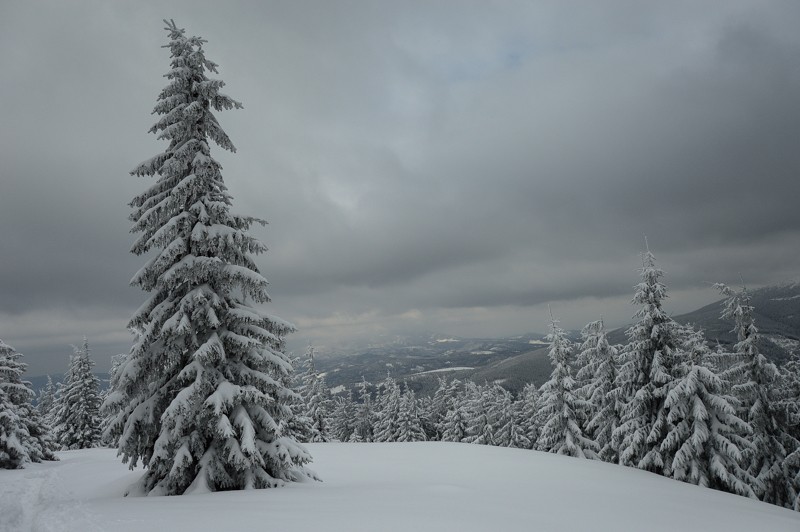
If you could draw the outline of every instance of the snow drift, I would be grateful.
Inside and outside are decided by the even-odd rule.
[[[170,497],[123,498],[124,489],[140,477],[142,471],[130,471],[116,459],[115,450],[99,449],[60,452],[61,461],[28,465],[24,470],[0,470],[0,531],[187,531],[254,530],[309,531],[487,531],[516,530],[559,531],[744,531],[797,532],[800,528],[800,514],[764,503],[671,480],[638,470],[604,463],[523,450],[454,443],[431,442],[427,443],[332,443],[307,445],[315,459],[313,468],[324,481],[296,483],[277,489],[210,493]]]

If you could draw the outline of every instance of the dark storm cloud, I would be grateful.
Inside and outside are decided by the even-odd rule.
[[[207,56],[219,63],[228,94],[244,102],[245,110],[218,115],[239,153],[216,152],[238,211],[267,218],[271,225],[256,232],[271,248],[258,262],[271,283],[272,311],[299,324],[304,340],[427,328],[455,334],[505,334],[545,328],[545,304],[551,301],[566,326],[577,327],[600,313],[620,325],[633,314],[629,303],[645,233],[665,270],[676,308],[687,310],[714,297],[705,283],[743,278],[755,285],[796,276],[800,245],[800,178],[800,77],[797,3],[744,1],[707,3],[563,2],[238,2],[221,14],[217,3],[4,3],[0,8],[0,33],[2,92],[0,232],[0,337],[24,350],[33,369],[48,370],[49,357],[87,333],[107,355],[126,350],[125,321],[145,297],[126,284],[145,259],[131,255],[127,202],[150,182],[126,176],[131,167],[164,147],[146,132],[168,62],[160,20],[166,16],[208,39]]]

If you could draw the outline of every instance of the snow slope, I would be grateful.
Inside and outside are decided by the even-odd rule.
[[[280,489],[202,494],[177,497],[124,498],[121,493],[141,473],[131,472],[115,458],[115,450],[101,449],[61,452],[62,462],[29,465],[25,470],[0,470],[0,529],[4,531],[227,531],[232,530],[329,531],[491,531],[514,530],[558,531],[792,531],[800,531],[800,513],[719,492],[688,485],[629,468],[529,451],[464,444],[432,443],[339,444],[335,443],[307,445],[315,459],[314,468],[325,482],[296,484]]]

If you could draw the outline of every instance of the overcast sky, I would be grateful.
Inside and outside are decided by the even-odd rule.
[[[206,56],[219,64],[226,93],[244,103],[244,110],[219,113],[218,118],[239,150],[236,154],[215,150],[238,212],[264,217],[271,224],[256,233],[271,249],[257,261],[271,285],[269,311],[299,326],[290,345],[296,350],[310,341],[327,346],[356,337],[426,330],[465,336],[495,336],[547,330],[547,303],[567,328],[578,328],[602,314],[610,327],[625,325],[635,310],[630,303],[646,234],[670,289],[669,312],[686,312],[717,299],[707,283],[743,279],[752,287],[798,277],[800,247],[800,1],[575,2],[483,1],[82,2],[1,0],[0,17],[0,337],[26,355],[30,375],[64,371],[72,345],[88,335],[100,371],[108,368],[108,357],[131,346],[125,323],[147,295],[127,284],[146,259],[132,255],[128,202],[150,183],[127,172],[165,147],[146,131],[155,120],[151,113],[169,65],[163,17],[207,39]]]

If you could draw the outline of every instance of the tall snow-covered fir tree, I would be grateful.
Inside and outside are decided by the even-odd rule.
[[[372,442],[374,438],[373,434],[376,419],[376,415],[373,409],[373,402],[369,388],[369,384],[362,376],[362,380],[358,385],[358,396],[360,401],[355,407],[355,422],[354,433],[355,437],[351,437],[351,441],[368,442]]]
[[[70,365],[65,376],[65,382],[58,392],[53,420],[56,439],[63,449],[79,449],[97,447],[101,440],[100,394],[99,380],[92,372],[94,364],[91,358],[88,340],[84,337],[83,343],[79,346],[74,346],[74,353],[70,359]]]
[[[113,423],[120,409],[120,405],[111,403],[106,400],[109,394],[114,392],[119,387],[120,375],[121,370],[127,358],[127,354],[123,353],[111,356],[111,367],[109,371],[109,386],[104,396],[101,404],[100,413],[102,419],[101,424],[101,442],[105,445],[112,447],[118,447],[119,433],[113,431]]]
[[[800,353],[796,353],[784,364],[780,367],[781,377],[781,384],[779,392],[779,405],[782,410],[788,425],[787,429],[795,438],[800,440]]]
[[[616,385],[619,364],[617,347],[610,345],[607,339],[602,319],[586,325],[582,331],[583,342],[580,347],[579,368],[576,374],[578,381],[583,383],[580,394],[591,406],[584,426],[586,434],[598,444],[598,456],[601,460],[614,463],[618,460],[617,451],[613,444],[612,433],[619,426],[621,413],[624,407],[620,390]]]
[[[416,398],[417,408],[423,431],[425,434],[427,441],[440,441],[440,435],[438,431],[437,425],[433,420],[435,416],[435,410],[433,396],[431,395],[423,395]]]
[[[288,420],[284,419],[281,426],[283,434],[291,436],[297,441],[301,443],[306,443],[310,441],[312,433],[311,424],[311,420],[305,416],[305,398],[301,392],[301,387],[297,385],[298,378],[293,372],[284,376],[284,385],[298,392],[295,398],[289,401],[289,408],[291,415]],[[300,363],[300,359],[289,355],[289,359],[294,372]]]
[[[327,442],[332,438],[331,431],[331,417],[334,407],[334,403],[323,376],[316,371],[314,360],[316,350],[313,345],[309,344],[306,351],[303,363],[304,370],[301,377],[302,383],[299,389],[303,404],[303,410],[300,416],[301,422],[308,424],[306,442]]]
[[[0,339],[0,469],[13,469],[22,468],[27,463],[45,460],[58,460],[54,454],[55,444],[50,434],[50,429],[41,416],[31,403],[34,394],[28,382],[21,380],[27,365],[20,360],[22,355]]]
[[[794,507],[796,500],[793,460],[788,459],[800,444],[790,433],[784,409],[780,407],[780,372],[758,349],[758,330],[755,325],[750,296],[745,287],[737,291],[723,284],[716,284],[716,288],[726,297],[721,318],[733,320],[737,341],[730,356],[734,360],[721,376],[733,383],[732,393],[740,402],[739,415],[748,422],[753,431],[751,438],[752,447],[744,451],[744,460],[749,472],[757,481],[754,487],[760,500],[781,506]]]
[[[133,492],[152,495],[279,486],[309,474],[303,466],[312,459],[304,447],[282,432],[280,426],[291,414],[289,403],[296,394],[284,385],[292,366],[284,350],[284,336],[295,329],[291,324],[260,311],[255,305],[270,302],[265,278],[260,275],[252,257],[267,248],[247,231],[258,219],[231,213],[232,199],[222,178],[220,164],[211,156],[210,141],[231,152],[235,148],[213,113],[243,106],[221,92],[224,82],[206,77],[208,72],[217,74],[217,65],[206,58],[201,37],[189,37],[171,21],[166,22],[171,60],[167,86],[161,92],[153,113],[161,116],[149,131],[169,143],[165,151],[141,163],[131,173],[136,176],[158,176],[155,183],[131,201],[133,232],[140,233],[131,252],[152,255],[131,282],[151,295],[132,317],[129,325],[137,338],[120,372],[119,385],[107,398],[110,408],[119,408],[110,432],[119,434],[119,452],[132,468],[141,461],[147,469]]]
[[[520,419],[519,423],[522,432],[529,443],[527,449],[534,449],[539,438],[542,420],[540,413],[540,392],[536,385],[532,383],[528,383],[523,388],[518,398]]]
[[[304,415],[310,422],[310,442],[327,442],[331,440],[331,416],[334,406],[330,391],[326,384],[324,376],[318,374],[311,383],[311,388],[306,390],[307,395],[306,400],[306,409]]]
[[[622,353],[618,384],[627,403],[619,425],[613,433],[613,445],[619,450],[619,463],[669,476],[671,458],[663,455],[661,445],[668,431],[667,410],[664,403],[673,381],[673,367],[680,356],[676,334],[676,324],[663,309],[663,301],[667,296],[667,290],[661,279],[665,273],[656,264],[654,255],[648,249],[642,256],[641,281],[635,288],[635,293],[632,303],[641,307],[634,316],[638,321],[627,330],[629,341]]]
[[[49,373],[47,376],[47,382],[44,388],[40,391],[37,403],[37,409],[42,418],[49,423],[49,421],[53,413],[54,409],[56,393],[56,387]]]
[[[798,441],[798,445],[786,458],[787,468],[792,482],[790,496],[794,497],[794,509],[800,512],[800,354],[796,353],[790,360],[781,367],[782,381],[779,394],[780,398],[779,404],[787,424],[786,430],[792,438]]]
[[[536,446],[538,450],[577,457],[593,459],[597,457],[595,442],[585,436],[579,423],[578,412],[586,408],[586,402],[576,395],[576,382],[571,374],[571,346],[563,331],[554,318],[551,322],[549,339],[551,343],[549,355],[553,369],[550,378],[541,388],[541,412],[542,426]]]
[[[333,399],[333,407],[331,411],[331,417],[330,432],[333,440],[344,442],[350,441],[352,436],[355,431],[356,420],[355,415],[355,407],[352,395],[352,390],[345,396],[339,396]]]
[[[438,390],[434,393],[432,409],[434,413],[432,417],[436,420],[435,425],[438,439],[442,440],[450,413],[457,409],[457,407],[460,402],[460,394],[463,387],[462,382],[456,379],[448,380],[440,377]]]
[[[495,417],[495,427],[493,431],[496,446],[526,449],[530,447],[530,440],[527,438],[525,425],[521,421],[523,403],[520,401],[514,401],[511,393],[497,384],[493,386],[495,398],[495,408],[497,413]]]
[[[302,383],[300,387],[300,392],[306,403],[318,376],[315,367],[315,348],[310,342],[307,347],[303,361],[303,371],[301,375]]]
[[[391,376],[387,376],[381,385],[383,389],[379,399],[378,415],[373,433],[375,442],[391,442],[396,441],[399,431],[399,425],[400,407],[402,395],[400,387],[395,380]]]
[[[398,427],[397,433],[394,441],[401,442],[407,442],[426,441],[426,437],[418,411],[416,396],[414,392],[405,384],[405,389],[401,397],[399,406],[397,423]]]
[[[752,432],[748,424],[736,415],[736,400],[724,392],[729,387],[709,363],[709,350],[702,332],[685,325],[682,329],[682,348],[687,354],[676,369],[676,379],[665,400],[670,428],[661,446],[664,455],[674,457],[670,468],[672,478],[686,482],[755,498],[753,487],[754,481],[743,466],[743,451],[750,448],[748,437]]]
[[[494,404],[494,396],[489,386],[479,386],[473,382],[466,382],[465,390],[468,418],[467,436],[463,440],[464,442],[485,445],[496,445],[494,434],[496,423],[497,408]]]
[[[443,431],[442,426],[448,411],[452,408],[452,404],[454,400],[455,390],[452,386],[452,383],[444,377],[438,377],[438,385],[428,405],[426,416],[431,431],[428,435],[428,440],[441,440]]]
[[[439,430],[441,433],[441,441],[454,442],[463,442],[469,435],[469,406],[465,395],[463,383],[455,378],[450,384],[448,392],[452,399],[441,423]]]

